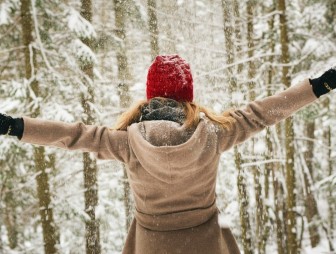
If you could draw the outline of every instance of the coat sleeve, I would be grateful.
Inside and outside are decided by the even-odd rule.
[[[23,135],[21,139],[22,142],[45,146],[51,146],[71,150],[80,150],[84,152],[93,152],[96,158],[106,160],[118,160],[122,162],[127,162],[129,155],[128,137],[126,131],[122,131],[112,130],[105,126],[86,125],[81,122],[71,123],[67,123],[59,121],[43,120],[44,119],[25,117],[23,117],[24,125]]]
[[[241,143],[262,130],[266,127],[273,125],[290,116],[301,108],[308,105],[317,99],[313,91],[308,79],[302,82],[274,95],[248,103],[245,107],[231,111],[230,114],[234,121],[229,130],[220,128],[218,132],[218,151],[222,152],[229,149],[233,146]]]

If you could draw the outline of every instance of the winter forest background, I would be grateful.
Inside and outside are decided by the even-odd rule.
[[[113,126],[118,115],[139,99],[144,99],[147,69],[155,55],[178,53],[190,63],[194,75],[195,97],[197,102],[218,112],[234,107],[242,106],[249,101],[273,94],[295,84],[305,78],[315,77],[336,63],[336,2],[332,0],[190,0],[49,0],[0,0],[0,112],[18,117],[23,115],[61,121]],[[221,213],[220,222],[231,227],[243,253],[275,253],[284,254],[307,253],[336,253],[336,149],[336,129],[335,96],[332,92],[287,120],[262,132],[248,142],[229,151],[222,156],[218,174],[217,200]],[[18,142],[17,138],[0,136],[0,253],[120,253],[132,215],[132,201],[123,165],[113,161],[96,161],[90,154],[47,147],[40,147]]]

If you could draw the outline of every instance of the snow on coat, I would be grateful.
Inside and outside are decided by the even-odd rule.
[[[303,82],[275,95],[251,102],[243,108],[235,110],[230,115],[236,120],[230,130],[222,129],[203,116],[194,132],[187,132],[180,124],[166,120],[148,121],[133,124],[125,131],[112,130],[105,126],[93,126],[80,123],[68,123],[24,117],[24,132],[21,141],[39,145],[53,146],[71,150],[78,149],[88,152],[93,152],[98,159],[115,159],[127,164],[127,172],[136,207],[135,217],[131,225],[123,252],[123,254],[150,254],[165,253],[202,254],[206,253],[219,254],[235,254],[240,252],[231,231],[227,228],[220,228],[217,218],[218,214],[215,191],[217,169],[221,153],[242,142],[266,127],[274,124],[288,117],[301,108],[311,103],[317,99],[308,80]]]

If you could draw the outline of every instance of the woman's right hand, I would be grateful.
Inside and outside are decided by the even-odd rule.
[[[0,135],[9,135],[12,129],[12,127],[14,124],[14,119],[10,116],[0,113]]]
[[[13,118],[10,116],[0,113],[0,135],[7,135],[16,136],[20,139],[21,139],[23,132],[23,119],[21,118]]]

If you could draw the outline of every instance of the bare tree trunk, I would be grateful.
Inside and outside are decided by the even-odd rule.
[[[334,234],[335,224],[335,219],[336,201],[334,195],[333,197],[334,190],[334,186],[332,182],[330,182],[328,189],[328,201],[329,205],[328,210],[328,228],[327,232],[329,241],[329,249],[330,251],[334,251],[335,249],[332,243],[335,238]],[[328,168],[328,176],[334,175],[332,159],[331,157],[332,149],[329,149],[332,147],[332,143],[331,139],[332,135],[331,129],[329,124],[323,133],[328,148],[327,152]],[[330,102],[329,98],[325,98],[323,102],[323,107],[330,111]]]
[[[97,254],[101,253],[99,223],[99,219],[96,219],[95,213],[96,207],[98,204],[98,193],[97,170],[97,166],[96,159],[92,158],[88,152],[84,152],[83,155],[84,185],[85,191],[84,195],[85,201],[85,211],[91,219],[85,221],[86,252],[88,254]],[[87,61],[85,62],[81,62],[81,69],[85,76],[84,83],[87,87],[87,94],[81,93],[81,102],[84,113],[82,118],[82,122],[87,125],[93,125],[96,121],[94,114],[94,112],[90,106],[90,104],[94,104],[94,94],[93,85],[94,79],[93,66],[92,62]],[[91,0],[81,0],[81,10],[79,14],[89,22],[92,22],[92,4]],[[91,49],[93,50],[93,38],[81,38],[82,42]]]
[[[193,45],[192,50],[194,51],[192,52],[196,57],[198,50],[194,45],[198,44],[197,43],[197,36],[196,29],[197,27],[195,22],[192,22],[189,26],[188,36],[189,36],[191,44]],[[197,3],[196,5],[197,0],[192,0],[192,7],[190,3],[189,7],[188,4],[185,4],[189,11],[188,14],[189,12],[188,18],[192,19],[193,21],[197,20],[197,12],[198,8]],[[196,32],[196,36],[195,34]]]
[[[294,162],[294,140],[293,117],[286,118],[285,124],[286,140],[285,144],[286,150],[286,175],[287,197],[287,219],[286,217],[287,225],[287,248],[289,254],[294,254],[298,253],[297,237],[296,208],[296,197],[295,190],[296,184]],[[290,87],[291,81],[288,64],[290,63],[289,46],[286,17],[286,5],[285,0],[278,0],[278,10],[281,12],[280,17],[280,35],[282,56],[281,58],[283,66],[282,71],[282,83],[288,88]]]
[[[320,241],[320,237],[316,220],[319,216],[316,201],[311,189],[313,182],[313,168],[314,146],[314,142],[310,141],[314,139],[315,124],[314,120],[308,122],[306,130],[307,134],[306,135],[310,140],[307,145],[307,150],[305,153],[305,159],[308,171],[303,169],[303,173],[305,186],[305,211],[308,222],[309,233],[310,237],[311,245],[312,247],[316,247]]]
[[[150,35],[151,56],[152,60],[153,59],[158,55],[159,55],[159,46],[158,37],[159,33],[158,28],[158,23],[156,11],[156,1],[154,0],[147,0],[148,16],[148,24]]]
[[[256,166],[252,166],[252,170],[254,177],[254,183],[256,207],[256,236],[258,252],[261,254],[265,253],[266,243],[268,233],[266,232],[270,230],[266,228],[268,217],[267,211],[264,206],[262,186],[260,181],[261,175],[260,169]],[[253,23],[254,11],[255,5],[253,1],[249,0],[246,5],[247,23],[247,32],[248,54],[248,58],[253,58],[254,54],[254,27]],[[249,93],[249,100],[255,100],[255,83],[254,79],[256,74],[256,67],[254,61],[249,61],[248,65]],[[253,137],[251,140],[251,150],[252,156],[254,155],[253,146],[255,140]]]
[[[231,6],[228,0],[222,0],[223,24],[224,26],[225,46],[226,50],[226,62],[229,64],[233,63],[234,55],[234,46],[232,37],[233,35],[233,30],[231,16]],[[231,73],[229,74],[232,74],[232,68],[229,68]]]
[[[253,35],[254,31],[253,22],[254,9],[253,0],[248,0],[246,5],[247,25],[247,38],[246,38],[248,46],[248,58],[252,58],[254,55],[254,40]],[[249,82],[248,80],[249,92],[249,99],[251,100],[255,100],[255,82],[252,80],[254,79],[256,70],[254,61],[249,61],[248,64],[248,76]]]
[[[3,253],[3,242],[1,237],[0,240],[0,253]],[[0,226],[0,233],[2,236],[3,232],[2,234],[2,229]],[[3,221],[1,220],[0,220],[1,223]]]
[[[233,33],[232,17],[231,13],[232,7],[228,0],[222,0],[223,25],[224,27],[225,46],[226,52],[226,64],[230,65],[234,62],[235,52],[234,44],[233,39],[234,34]],[[229,90],[231,95],[237,88],[237,83],[233,75],[234,67],[229,67],[226,74],[229,78]]]
[[[235,163],[236,167],[238,170],[238,177],[237,181],[238,189],[238,195],[240,207],[239,211],[240,215],[240,219],[242,235],[242,241],[244,252],[246,254],[252,254],[254,253],[252,245],[252,235],[250,221],[250,217],[248,211],[249,204],[249,200],[247,192],[246,183],[245,173],[243,169],[241,167],[241,155],[238,151],[236,146],[235,149]]]
[[[264,204],[263,221],[263,225],[264,229],[261,237],[261,241],[259,247],[264,254],[266,251],[266,242],[270,235],[271,227],[271,220],[269,216],[269,212],[270,206],[269,204]],[[270,177],[272,172],[278,165],[278,163],[268,163],[265,165],[264,178],[264,191],[265,199],[268,200],[269,196],[270,181]],[[274,151],[271,138],[272,136],[270,126],[266,130],[266,135],[265,139],[267,150],[265,157],[266,161],[271,159],[275,155]],[[268,22],[268,31],[270,44],[269,45],[271,53],[274,53],[275,49],[275,42],[273,34],[274,26],[274,15],[272,15]],[[270,64],[268,71],[267,81],[266,83],[267,97],[272,95],[271,87],[270,86],[273,82],[273,75],[274,69]],[[267,11],[271,13],[275,10],[275,5],[273,1],[272,4]],[[273,64],[274,58],[273,55],[269,56],[269,62]],[[276,220],[281,217],[277,214],[276,214]],[[274,197],[275,201],[278,198]],[[273,193],[279,192],[278,191]]]
[[[273,190],[274,198],[276,233],[277,244],[278,254],[284,254],[284,230],[282,224],[281,218],[283,217],[281,213],[281,209],[283,201],[281,190],[281,184],[278,179],[276,172],[280,172],[281,165],[278,163],[267,163],[265,169],[265,197],[268,198],[269,196],[269,185],[268,181],[270,174],[272,174]],[[267,151],[266,160],[270,159],[275,154],[271,138],[271,128],[267,128],[266,133],[266,141]],[[270,45],[271,53],[275,53],[275,40],[273,35],[274,29],[274,14],[268,21],[268,29],[270,36]],[[274,70],[271,65],[268,70],[268,80],[267,82],[268,86],[273,83],[273,74]],[[269,12],[273,12],[275,9],[275,3],[273,2]],[[267,90],[267,96],[273,95],[272,94],[270,87]],[[269,57],[269,62],[273,63],[274,59],[274,55]],[[265,237],[265,241],[269,237]],[[268,232],[270,229],[268,227]]]
[[[284,190],[282,185],[277,174],[281,165],[278,165],[274,167],[272,171],[273,185],[275,204],[275,210],[276,230],[277,242],[278,254],[283,254],[287,253],[285,243],[286,238],[285,233],[286,230],[283,226],[283,221],[285,217],[284,211],[285,211],[284,207],[285,203],[284,196]]]
[[[334,240],[335,242],[335,237],[334,233],[335,229],[335,224],[336,202],[336,198],[333,193],[334,193],[334,186],[331,181],[328,188],[328,201],[329,205],[328,212],[329,216],[328,221],[328,228],[326,227],[328,236],[329,244],[329,251],[335,251],[335,247],[333,245]],[[326,9],[325,16],[334,40],[336,39],[336,32],[334,29],[334,24],[336,20],[336,5],[334,1],[326,1]],[[328,127],[324,131],[324,137],[327,143],[328,149],[327,153],[328,167],[328,176],[330,176],[336,172],[333,169],[333,161],[331,157],[332,138],[332,134],[331,129],[329,124]],[[330,102],[329,98],[325,98],[323,105],[324,108],[327,109],[327,112],[330,112]]]
[[[263,207],[262,200],[262,190],[260,182],[260,169],[256,166],[252,166],[251,170],[253,174],[254,185],[256,208],[255,215],[255,219],[256,231],[254,235],[256,241],[258,252],[261,252],[260,245],[261,242],[262,222]],[[248,0],[246,4],[247,26],[247,35],[246,39],[248,47],[248,58],[252,58],[254,54],[254,49],[253,51],[254,44],[253,31],[254,33],[253,20],[254,7],[252,1]],[[253,80],[255,76],[255,65],[254,61],[248,61],[248,76],[249,98],[250,102],[255,100],[255,83]],[[255,138],[252,138],[247,145],[250,147],[249,152],[250,156],[254,157],[255,155],[253,149],[255,141]]]
[[[10,249],[15,249],[18,245],[18,237],[19,233],[18,231],[16,207],[18,207],[16,197],[14,194],[13,189],[16,186],[12,179],[16,177],[14,167],[17,165],[13,165],[13,168],[7,164],[12,164],[10,160],[6,161],[4,160],[0,160],[0,200],[3,200],[2,206],[0,201],[0,214],[3,216],[0,216],[0,225],[2,224],[6,227],[8,241]],[[0,254],[2,252],[2,241],[0,236]],[[5,170],[5,163],[9,169],[10,170]],[[1,228],[0,230],[0,234],[1,236]]]
[[[114,0],[115,23],[116,31],[116,35],[120,40],[120,45],[117,49],[118,76],[118,91],[120,99],[120,106],[123,108],[128,108],[130,105],[130,101],[129,88],[131,77],[129,69],[128,64],[125,45],[126,41],[125,21],[126,15],[125,7],[122,0]],[[126,220],[126,230],[127,232],[131,224],[132,218],[132,203],[130,197],[130,188],[129,184],[125,165],[123,165],[124,175],[123,183],[124,187],[124,201]]]
[[[39,202],[39,209],[43,231],[44,249],[45,253],[52,254],[57,252],[56,247],[58,240],[58,235],[56,231],[52,208],[50,207],[51,199],[48,175],[46,172],[45,148],[41,146],[37,147],[34,147],[34,161],[36,170],[38,173],[36,177],[37,187],[37,191]],[[33,26],[31,8],[31,0],[21,0],[21,19],[23,43],[25,47],[24,49],[25,69],[25,78],[28,80],[32,80],[30,85],[35,96],[38,97],[40,93],[39,84],[35,77],[38,67],[36,57],[36,53],[33,47],[31,47],[34,40],[32,34],[33,30]],[[40,115],[40,107],[38,107],[31,112],[32,117],[36,117]],[[30,96],[30,102],[33,100]]]
[[[109,0],[101,0],[101,6],[104,6],[105,8],[102,8],[100,9],[101,13],[99,14],[101,19],[102,32],[107,30],[106,25],[107,27],[109,16],[106,14],[109,12],[109,8],[106,8],[107,4],[109,3]],[[106,69],[105,64],[106,66],[107,51],[105,43],[104,43],[102,47],[103,53],[101,58],[100,59],[100,71],[102,75],[104,75],[106,71]],[[106,38],[102,38],[102,40],[106,40]]]
[[[286,205],[285,194],[285,189],[284,182],[281,177],[285,175],[285,167],[280,163],[276,163],[274,168],[272,170],[273,188],[274,192],[275,206],[276,230],[277,240],[278,254],[287,254],[287,234],[286,236],[287,228],[287,215],[286,211],[287,211]],[[281,149],[283,146],[282,141],[284,134],[284,124],[279,123],[276,127],[276,134],[279,138]]]
[[[6,228],[9,245],[10,249],[14,249],[17,247],[18,243],[18,234],[16,218],[15,207],[16,207],[15,202],[15,196],[14,198],[13,193],[9,188],[7,192],[8,193],[5,193],[4,201],[5,205],[4,210],[4,224]]]
[[[235,46],[236,44],[235,52],[236,50],[236,59],[240,59],[242,54],[241,49],[242,51],[241,42],[242,37],[241,34],[241,24],[240,26],[241,21],[239,7],[239,3],[242,3],[237,0],[234,0],[233,3],[233,9],[235,20],[235,29],[234,29],[236,41]],[[243,68],[243,64],[238,64],[237,72],[240,73],[242,72]]]
[[[167,17],[165,20],[160,26],[161,36],[164,31],[165,31],[165,39],[160,41],[160,47],[162,51],[166,54],[175,54],[176,52],[176,47],[175,43],[176,39],[174,31],[176,28],[175,18],[177,13],[177,1],[175,0],[165,1],[167,0],[160,0],[161,6],[160,10],[164,12]]]
[[[248,212],[249,204],[249,197],[247,193],[246,181],[244,169],[241,166],[241,155],[237,147],[234,147],[235,163],[238,173],[237,180],[238,196],[240,207],[239,211],[240,215],[240,220],[242,235],[241,235],[244,251],[244,253],[253,253],[252,242],[252,236],[251,232],[250,217]],[[224,30],[225,42],[226,56],[227,54],[226,62],[228,65],[233,63],[234,59],[234,54],[235,50],[233,40],[233,35],[232,22],[230,14],[231,6],[227,0],[222,0],[222,7]],[[233,76],[233,67],[229,67],[227,73],[229,77],[229,82],[230,86],[229,89],[231,94],[237,89],[237,85],[236,81]]]
[[[242,21],[241,20],[239,8],[239,3],[241,3],[237,0],[234,0],[233,3],[233,8],[234,18],[235,16],[234,22],[235,26],[234,27],[234,31],[236,39],[235,55],[236,59],[240,59],[241,55],[242,57],[242,52],[241,42],[242,38],[241,33],[242,26],[240,25]],[[237,72],[240,73],[241,73],[243,69],[243,65],[241,62],[237,67]]]
[[[270,34],[269,38],[267,38],[270,42],[269,46],[271,51],[271,54],[273,54],[275,50],[275,43],[273,35],[274,23],[274,15],[272,15],[272,16],[268,21],[268,33]],[[265,157],[267,157],[264,159],[269,160],[274,154],[273,147],[271,137],[271,132],[269,126],[266,130],[266,139],[267,153]],[[265,197],[268,198],[269,196],[269,179],[272,168],[276,165],[272,163],[267,163],[265,169]],[[271,96],[272,94],[272,90],[270,86],[273,82],[273,74],[274,70],[272,66],[270,65],[268,69],[267,82],[267,86],[266,88],[267,92],[267,96]],[[273,63],[274,59],[274,56],[270,55],[268,59],[269,63]],[[272,5],[269,11],[270,12],[274,11],[274,3],[272,3]]]

